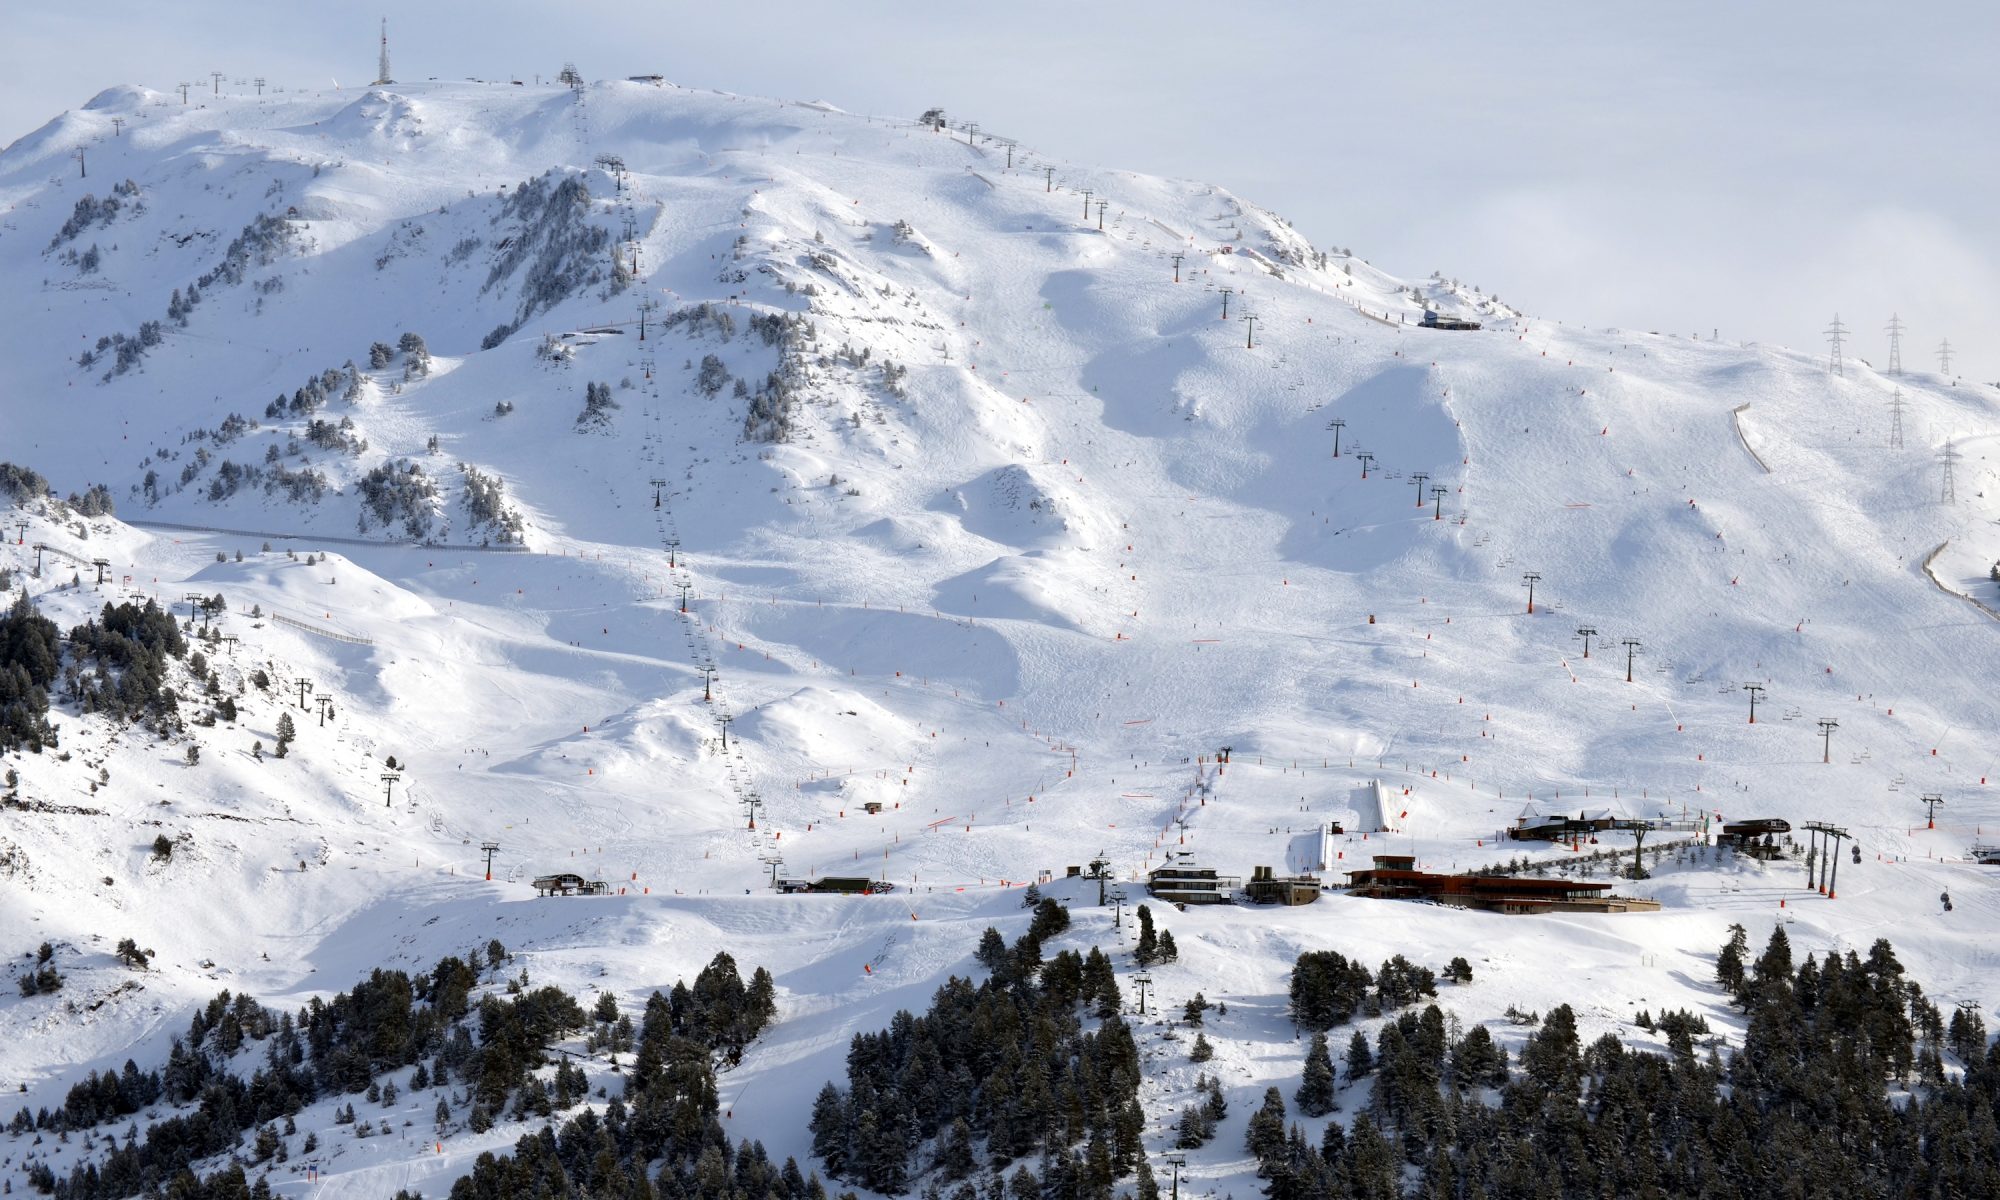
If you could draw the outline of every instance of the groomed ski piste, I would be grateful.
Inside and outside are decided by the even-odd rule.
[[[1232,1115],[1181,1177],[1194,1195],[1256,1189],[1241,1125],[1268,1083],[1296,1079],[1304,1048],[1284,1015],[1287,974],[1301,949],[1475,967],[1440,1003],[1516,1048],[1504,1010],[1576,1005],[1585,1043],[1647,1009],[1691,1008],[1733,1041],[1742,1025],[1712,981],[1727,926],[1785,923],[1800,954],[1891,942],[1936,1003],[1994,999],[1996,891],[1966,850],[1999,821],[1996,391],[1918,371],[1892,379],[1857,361],[1539,319],[1439,278],[1405,283],[1214,186],[1083,166],[963,129],[644,82],[562,87],[447,82],[212,97],[116,87],[0,152],[2,458],[45,474],[59,495],[106,484],[118,515],[85,517],[24,497],[8,512],[0,565],[64,631],[116,600],[224,596],[217,675],[245,688],[239,719],[168,740],[63,710],[60,752],[9,754],[23,801],[0,816],[0,953],[51,943],[67,983],[58,995],[0,994],[0,1081],[32,1112],[90,1071],[158,1063],[194,1008],[225,987],[281,1009],[499,938],[536,982],[615,994],[629,1013],[724,950],[777,976],[780,1018],[720,1080],[729,1130],[807,1164],[812,1095],[843,1074],[847,1044],[962,974],[986,925],[1019,935],[1028,882],[1070,901],[1069,946],[1128,944],[1136,931],[1065,870],[1102,856],[1131,898],[1173,851],[1237,877],[1262,864],[1336,883],[1383,852],[1440,872],[1630,847],[1621,833],[1579,850],[1501,837],[1525,806],[1687,820],[1829,821],[1854,835],[1832,897],[1807,885],[1805,866],[1672,848],[1616,893],[1659,901],[1656,914],[1512,916],[1327,894],[1306,908],[1153,906],[1181,961],[1157,968],[1141,1033],[1150,1152],[1162,1152],[1198,1073],[1165,1024],[1197,990],[1229,1007],[1208,1026]],[[406,1129],[355,1140],[321,1103],[298,1118],[321,1142],[269,1175],[283,1195],[431,1195],[524,1132],[518,1121],[437,1139],[415,1095]],[[367,472],[408,460],[435,486],[386,516],[364,515]],[[886,896],[780,895],[771,879],[849,875],[894,883]],[[352,360],[358,387],[301,413],[266,406]],[[0,1141],[17,1192],[30,1154],[64,1174],[82,1145]],[[537,898],[529,881],[562,870],[610,883],[611,896]],[[78,199],[130,179],[138,191],[65,238]],[[98,338],[163,325],[121,374]],[[428,345],[429,367],[367,354],[409,330]],[[322,476],[318,500],[285,499],[272,467]],[[469,497],[497,478],[520,543]],[[1484,323],[1476,333],[1417,329],[1424,304]],[[169,295],[226,262],[180,324]],[[125,936],[157,953],[142,973],[111,954]],[[1956,447],[1955,502],[1942,503],[1938,451]],[[269,754],[284,711],[299,729],[286,758]],[[1891,399],[1901,394],[1906,444],[1889,447]],[[580,421],[590,383],[616,405]],[[226,461],[265,471],[226,487]]]

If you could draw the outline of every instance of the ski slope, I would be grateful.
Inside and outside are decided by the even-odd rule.
[[[0,152],[2,458],[43,472],[60,495],[109,486],[118,519],[12,510],[0,562],[65,629],[117,597],[225,596],[223,677],[269,674],[236,721],[165,743],[66,714],[56,755],[10,755],[26,796],[91,812],[8,811],[0,952],[53,942],[69,983],[59,998],[0,996],[0,1077],[47,1105],[85,1071],[159,1056],[193,1004],[226,987],[287,1004],[499,936],[540,981],[616,992],[629,1009],[724,949],[778,976],[782,1020],[723,1081],[735,1129],[804,1161],[811,1094],[841,1071],[846,1042],[963,972],[987,923],[1018,933],[1021,885],[1102,855],[1128,885],[1183,848],[1227,874],[1318,868],[1320,826],[1340,820],[1328,882],[1380,850],[1444,870],[1569,851],[1497,841],[1523,806],[1841,824],[1862,848],[1831,900],[1805,886],[1802,865],[1670,858],[1620,892],[1661,900],[1660,914],[1514,918],[1329,895],[1305,909],[1165,912],[1183,962],[1155,973],[1164,1012],[1200,990],[1231,1009],[1210,1027],[1234,1116],[1189,1168],[1196,1187],[1254,1187],[1239,1126],[1268,1081],[1295,1077],[1303,1051],[1282,1016],[1286,976],[1299,949],[1474,962],[1477,981],[1443,997],[1467,1022],[1572,1001],[1592,1038],[1644,1008],[1689,1007],[1732,1029],[1710,971],[1727,925],[1790,921],[1801,952],[1888,938],[1938,1002],[1992,998],[1996,893],[1964,851],[2000,818],[1991,679],[2000,660],[1995,391],[1749,346],[1543,322],[1439,279],[1408,283],[1304,237],[1221,187],[1072,164],[1040,150],[812,105],[617,81],[573,89],[448,82],[205,99],[116,87]],[[476,1138],[348,1143],[321,1157],[317,1196],[435,1191],[520,1128]],[[120,375],[78,356],[164,312],[262,216],[284,226]],[[1153,1150],[1195,1081],[1182,1049],[1147,1033]],[[414,461],[436,489],[393,521],[363,519],[369,471]],[[216,499],[224,462],[320,473],[325,494],[302,504],[252,483]],[[887,897],[780,896],[771,876],[870,875],[898,885]],[[272,399],[352,360],[357,388],[310,413],[264,414]],[[747,408],[778,372],[796,404],[784,440],[746,439]],[[1082,884],[1062,884],[1082,943],[1130,937]],[[523,544],[504,544],[468,503],[480,476],[501,481]],[[527,880],[562,869],[613,883],[610,898],[537,901]],[[551,170],[588,191],[528,222],[517,189]],[[64,239],[78,200],[130,178],[137,197]],[[429,344],[427,373],[367,357],[408,330]],[[67,558],[27,581],[36,542],[111,565],[106,585]],[[252,757],[289,702],[300,736],[286,760]],[[1424,303],[1485,323],[1465,334],[1415,328]],[[612,385],[607,419],[579,426],[587,383]],[[140,975],[107,948],[128,935],[159,954]],[[1955,503],[1941,504],[1936,451],[1956,447]],[[334,699],[331,721],[296,705],[296,680]],[[1890,401],[1906,401],[1905,447],[1888,448]],[[346,424],[344,445],[311,441],[310,420]],[[1946,797],[1937,829],[1923,828],[1922,794]],[[491,883],[476,847],[501,843]],[[1839,721],[1824,764],[1818,719]]]

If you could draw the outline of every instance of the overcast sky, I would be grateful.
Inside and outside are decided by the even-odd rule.
[[[1187,3],[1182,0],[959,3],[767,0],[692,5],[670,0],[486,0],[478,4],[412,0],[388,11],[397,74],[407,77],[552,73],[569,59],[590,79],[656,71],[679,83],[911,116],[934,104],[1055,158],[1217,182],[1285,216],[1319,245],[1343,245],[1398,275],[1441,270],[1551,319],[1823,347],[1822,331],[1837,311],[1860,336],[1854,351],[1881,363],[1892,310],[1907,322],[1906,366],[1934,368],[1937,342],[1950,337],[1963,375],[2000,381],[2000,348],[1989,335],[2000,309],[2000,152],[2000,4],[1967,0],[1892,5],[1841,0],[1690,0],[1677,4],[1394,2]],[[98,0],[79,6],[0,0],[0,145],[116,82],[164,87],[218,70],[302,86],[371,79],[381,6],[338,0]]]

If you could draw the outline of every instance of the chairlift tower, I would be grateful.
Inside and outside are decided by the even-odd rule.
[[[1928,793],[1921,796],[1919,801],[1927,807],[1927,829],[1935,829],[1935,809],[1945,804],[1943,796],[1939,793]]]
[[[1817,723],[1823,737],[1823,763],[1830,764],[1830,740],[1832,732],[1839,727],[1838,721],[1830,718],[1821,718]]]
[[[1643,645],[1639,639],[1626,638],[1622,642],[1628,653],[1627,680],[1628,684],[1633,682],[1633,664],[1636,651]]]
[[[1840,841],[1852,837],[1845,829],[1822,822],[1807,822],[1804,827],[1818,839],[1825,839],[1825,844],[1818,856],[1818,880],[1816,885],[1811,877],[1813,867],[1809,864],[1809,884],[1814,884],[1817,891],[1831,899],[1837,898],[1837,872]]]
[[[1755,710],[1759,699],[1766,689],[1763,685],[1755,683],[1746,683],[1742,685],[1742,689],[1749,694],[1749,724],[1755,724]]]
[[[1334,432],[1334,440],[1332,457],[1336,459],[1340,457],[1340,444],[1341,432],[1344,428],[1346,423],[1344,419],[1334,417],[1327,426]]]
[[[394,784],[403,777],[398,772],[385,772],[380,775],[380,779],[385,788],[385,807],[390,807],[392,803]]]
[[[1534,595],[1535,585],[1542,579],[1538,572],[1528,572],[1523,574],[1523,585],[1527,590],[1527,613],[1531,616],[1534,612]]]
[[[1598,631],[1595,627],[1586,626],[1577,628],[1576,633],[1583,641],[1583,658],[1587,660],[1590,656],[1590,638],[1598,635]]]
[[[493,841],[483,841],[480,848],[485,858],[485,879],[490,882],[492,878],[492,864],[494,856],[500,848],[498,843]]]

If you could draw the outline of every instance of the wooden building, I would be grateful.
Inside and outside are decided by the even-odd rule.
[[[1377,856],[1373,868],[1348,872],[1350,894],[1375,898],[1425,900],[1435,903],[1507,913],[1588,912],[1600,913],[1658,911],[1658,901],[1610,895],[1612,884],[1568,879],[1433,873],[1416,870],[1410,856]]]

